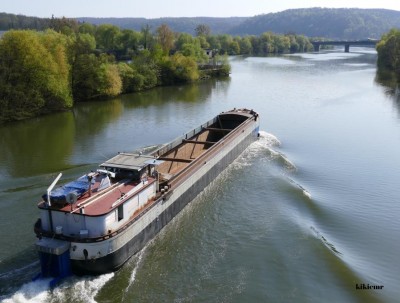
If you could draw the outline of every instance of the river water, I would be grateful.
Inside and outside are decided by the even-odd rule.
[[[232,74],[229,79],[207,81],[192,85],[159,88],[106,101],[81,104],[71,111],[0,126],[0,300],[7,302],[400,302],[400,185],[400,102],[393,89],[377,76],[375,50],[352,47],[350,54],[340,50],[316,54],[291,55],[263,58],[231,58]],[[117,272],[96,277],[70,277],[54,290],[49,289],[46,281],[30,282],[31,278],[40,270],[34,246],[35,238],[32,228],[38,214],[36,204],[57,173],[62,172],[64,182],[79,176],[119,151],[132,151],[167,142],[221,112],[235,107],[248,107],[259,112],[261,119],[261,137],[191,203],[152,241]],[[380,289],[359,289],[364,285],[384,286]]]

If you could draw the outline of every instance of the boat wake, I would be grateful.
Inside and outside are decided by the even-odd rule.
[[[259,131],[259,135],[262,140],[263,141],[268,142],[270,146],[280,146],[281,144],[281,143],[277,137],[272,134],[269,133],[264,131]]]
[[[51,278],[47,279],[43,279],[24,284],[23,286],[10,297],[3,300],[4,303],[25,302],[64,302],[68,301],[73,302],[96,302],[95,297],[101,289],[114,275],[114,272],[96,277],[72,277],[65,280],[62,284],[52,290],[49,285]]]
[[[314,232],[318,239],[319,238],[323,243],[323,244],[337,255],[342,255],[342,253],[336,249],[336,247],[325,238],[315,227],[311,226],[310,225],[310,229]]]
[[[303,195],[310,199],[311,199],[311,195],[309,191],[308,191],[301,185],[292,179],[288,177],[288,180],[296,187],[302,191]]]
[[[286,170],[291,171],[296,171],[297,169],[294,163],[289,160],[287,156],[273,148],[273,147],[277,146],[277,147],[281,146],[281,143],[277,137],[272,134],[268,133],[264,131],[260,131],[259,134],[260,134],[260,138],[254,145],[264,150],[266,150],[268,157],[269,160],[272,160],[277,162],[283,166]]]
[[[32,282],[24,284],[23,286],[10,297],[3,299],[3,303],[26,302],[49,302],[49,296],[50,292],[49,283],[51,279],[45,279]]]
[[[277,137],[272,134],[268,133],[264,131],[260,131],[260,138],[247,149],[245,153],[241,156],[242,160],[250,165],[253,161],[251,162],[252,158],[258,158],[262,157],[266,155],[265,159],[268,161],[278,165],[279,167],[285,169],[283,174],[285,177],[293,186],[301,191],[303,195],[309,199],[311,199],[311,193],[305,188],[289,176],[293,173],[297,171],[297,167],[286,155],[281,152],[276,150],[274,147],[278,147],[281,146],[281,143]],[[244,162],[243,161],[239,159],[240,162]]]
[[[134,259],[135,265],[130,276],[128,285],[125,290],[127,293],[130,287],[134,282],[136,277],[137,271],[139,267],[141,264],[141,262],[145,253],[146,248],[147,244],[144,248],[135,255],[136,259],[135,261]]]

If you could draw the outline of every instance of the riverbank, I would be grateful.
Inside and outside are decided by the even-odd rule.
[[[102,30],[116,29],[116,27],[98,27],[96,35],[87,33],[83,24],[81,32],[67,34],[49,30],[39,32],[27,30],[7,31],[0,40],[0,123],[25,119],[72,108],[74,104],[91,100],[107,99],[123,94],[142,91],[159,86],[172,85],[195,82],[204,77],[212,77],[229,74],[230,67],[227,58],[219,55],[214,52],[208,56],[201,47],[199,41],[192,37],[192,44],[187,41],[181,50],[177,49],[172,53],[165,45],[154,42],[145,48],[132,50],[130,61],[119,61],[115,59],[121,55],[111,50],[115,48],[106,44]],[[199,67],[208,62],[212,63],[213,68],[199,71]],[[131,35],[134,31],[130,31],[124,34]],[[168,33],[168,28],[162,27]]]

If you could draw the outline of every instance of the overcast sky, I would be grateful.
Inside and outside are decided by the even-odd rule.
[[[341,7],[350,8],[385,8],[400,11],[400,0],[382,0],[378,1],[364,0],[256,0],[155,0],[45,0],[1,0],[0,12],[19,14],[30,16],[45,17],[64,17],[141,17],[148,18],[171,17],[193,17],[197,16],[220,17],[243,16],[251,16],[281,11],[293,8],[320,7],[337,8]]]

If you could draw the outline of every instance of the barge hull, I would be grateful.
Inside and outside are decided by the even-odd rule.
[[[163,209],[158,214],[157,211],[149,212],[151,217],[147,218],[150,222],[133,237],[123,244],[118,248],[105,256],[94,259],[82,260],[71,258],[71,264],[72,272],[78,275],[89,274],[97,275],[114,271],[120,268],[128,259],[139,251],[190,202],[241,154],[250,144],[256,140],[258,133],[258,121],[253,124],[251,129],[247,129],[234,140],[226,145],[229,145],[220,151],[215,157],[204,162],[203,166],[195,172],[188,181],[177,186],[167,200],[161,198],[156,204],[157,209]],[[110,239],[97,244],[103,246],[110,245],[109,241],[118,241],[118,239]],[[128,230],[136,227],[132,226],[115,238],[122,237],[124,233],[133,233]],[[188,182],[192,182],[192,184],[184,184]]]

